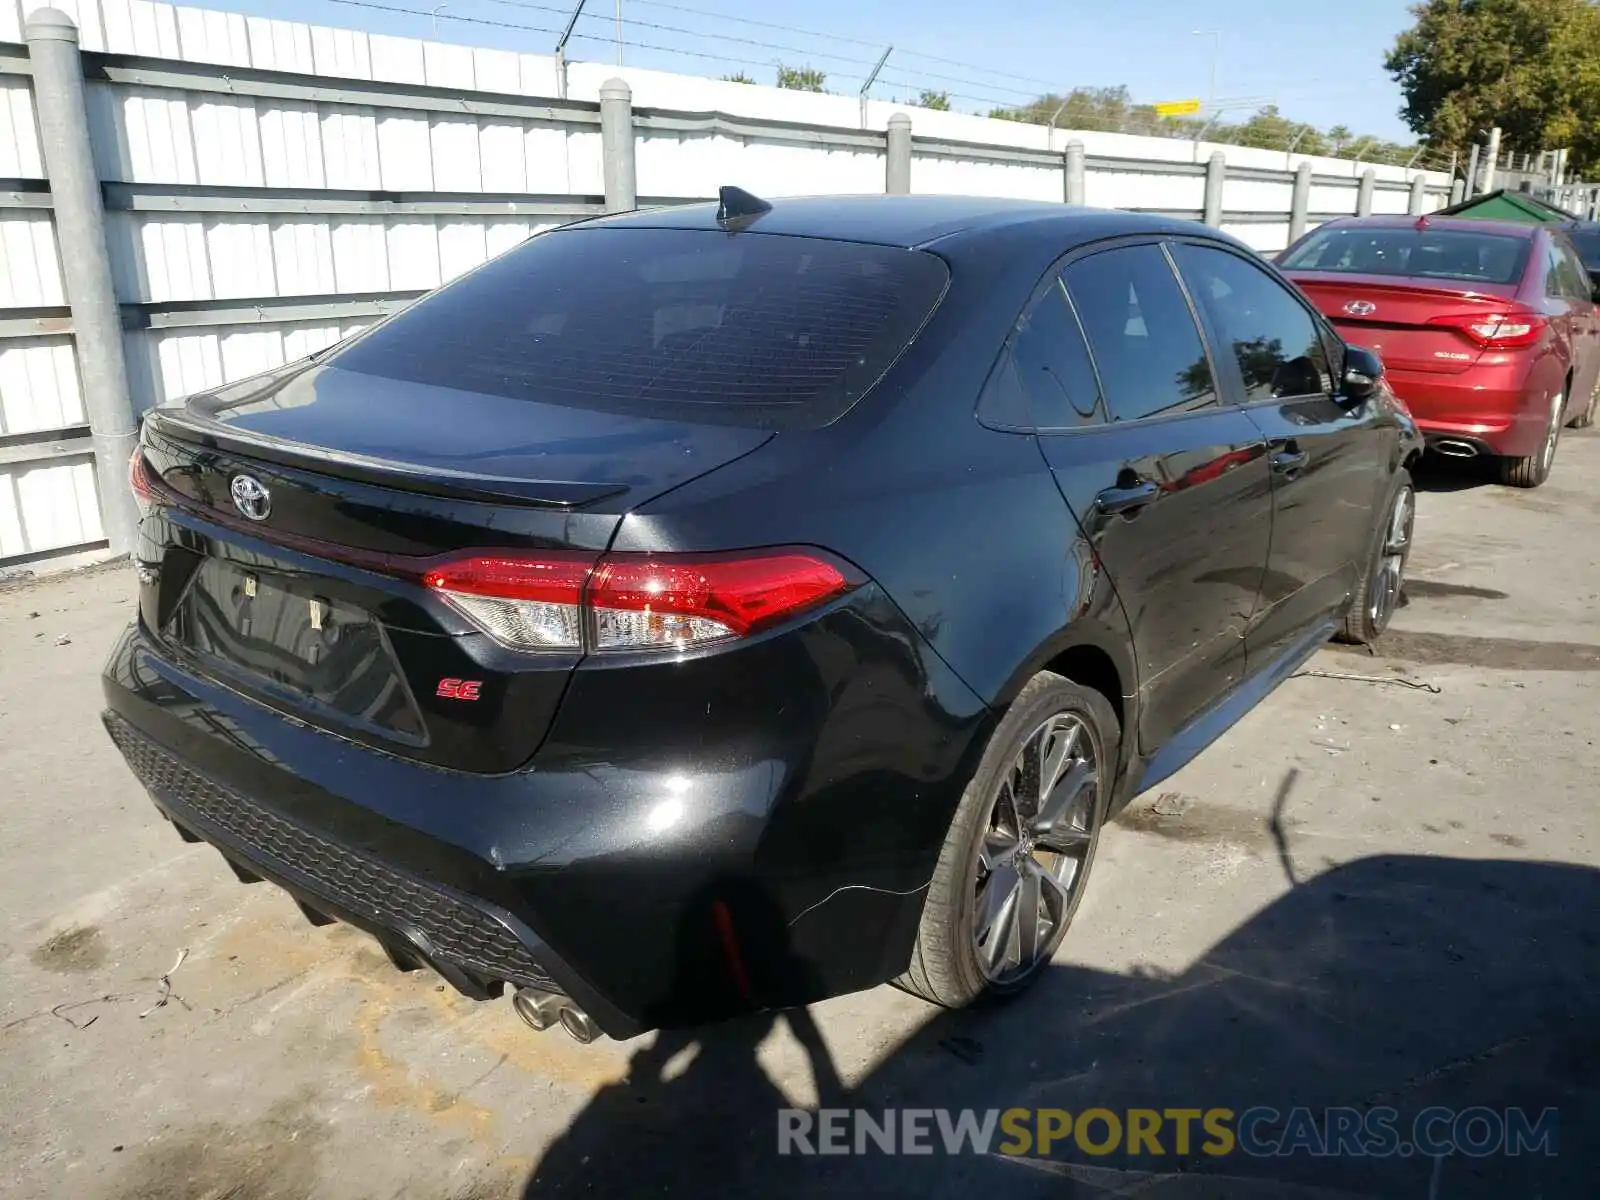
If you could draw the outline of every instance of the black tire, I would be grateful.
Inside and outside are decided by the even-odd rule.
[[[1378,509],[1371,544],[1362,575],[1358,581],[1339,630],[1335,634],[1336,640],[1364,646],[1375,642],[1387,628],[1401,603],[1405,569],[1409,560],[1415,516],[1415,490],[1410,471],[1402,467],[1396,474],[1382,506]],[[1403,538],[1396,543],[1397,504],[1406,504],[1402,525]],[[1397,574],[1391,579],[1385,569],[1386,561],[1396,556],[1398,560]]]
[[[1592,427],[1595,423],[1597,412],[1600,407],[1600,377],[1597,377],[1587,406],[1583,412],[1571,419],[1568,423],[1568,428],[1577,429],[1584,429]]]
[[[1500,480],[1505,485],[1528,489],[1540,487],[1549,477],[1553,464],[1561,426],[1561,414],[1564,407],[1564,392],[1552,399],[1552,410],[1549,414],[1545,440],[1537,453],[1529,456],[1503,457],[1498,460]]]
[[[1032,678],[1002,717],[958,806],[929,887],[909,968],[895,983],[908,992],[949,1008],[964,1007],[983,997],[1015,995],[1030,985],[1048,964],[1077,911],[1093,861],[1119,759],[1121,730],[1113,707],[1103,695],[1056,674],[1044,671]],[[984,966],[974,928],[981,879],[986,879],[979,855],[995,832],[992,823],[1004,807],[1003,795],[1016,786],[1016,766],[1035,735],[1057,720],[1076,723],[1077,737],[1087,736],[1093,748],[1096,777],[1093,796],[1081,796],[1087,834],[1074,834],[1075,860],[1070,895],[1045,940],[1037,942],[1037,960],[1011,978],[996,978]],[[1053,838],[1039,835],[1040,854],[1062,861],[1042,845]],[[1046,910],[1035,908],[1035,938]]]

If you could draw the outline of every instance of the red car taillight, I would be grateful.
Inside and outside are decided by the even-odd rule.
[[[856,583],[841,566],[818,554],[798,548],[735,554],[612,554],[596,561],[592,556],[555,553],[524,556],[470,556],[437,566],[424,573],[423,581],[502,644],[517,649],[552,649],[608,651],[683,648],[750,635],[843,593]]]
[[[1485,349],[1513,349],[1531,346],[1537,342],[1548,325],[1548,319],[1541,314],[1522,310],[1512,310],[1506,312],[1447,314],[1431,318],[1427,324],[1448,327],[1464,335],[1468,340]]]

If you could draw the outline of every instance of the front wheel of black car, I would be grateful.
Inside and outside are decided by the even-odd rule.
[[[1336,640],[1363,645],[1376,641],[1388,627],[1401,602],[1406,568],[1412,544],[1415,514],[1415,492],[1410,472],[1402,467],[1391,485],[1387,500],[1380,513],[1367,563],[1353,595]]]
[[[983,996],[1016,994],[1033,982],[1048,963],[1076,913],[1092,865],[1118,758],[1121,729],[1107,698],[1056,674],[1042,671],[1028,683],[1001,720],[958,807],[932,879],[909,969],[895,983],[909,992],[948,1007],[962,1007]]]

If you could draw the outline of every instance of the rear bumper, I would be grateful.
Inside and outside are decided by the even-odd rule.
[[[242,881],[269,880],[291,893],[311,921],[341,920],[375,935],[400,970],[429,966],[464,994],[479,999],[489,999],[505,984],[565,993],[589,1010],[613,1037],[632,1031],[632,1023],[557,962],[558,983],[545,963],[555,962],[550,950],[522,922],[504,909],[404,871],[380,857],[288,819],[247,796],[224,787],[180,759],[113,710],[102,716],[108,733],[157,806],[187,840],[205,841],[220,850]]]
[[[1501,380],[1499,370],[1488,378],[1475,370],[1452,376],[1393,370],[1386,374],[1392,389],[1405,403],[1431,446],[1444,439],[1461,439],[1474,445],[1484,454],[1519,456],[1536,453],[1543,443],[1550,396],[1520,379]]]
[[[428,965],[465,995],[485,999],[510,984],[563,992],[613,1038],[814,1000],[883,983],[904,969],[943,835],[990,714],[939,662],[903,635],[875,642],[873,621],[904,620],[887,601],[868,595],[806,627],[749,648],[655,669],[577,671],[547,743],[529,770],[491,776],[456,773],[401,759],[302,725],[172,662],[137,623],[118,642],[105,671],[106,727],[158,807],[182,831],[217,847],[243,877],[262,876],[291,892],[310,916],[340,919],[374,934],[399,966]],[[749,699],[746,709],[705,701],[697,673],[731,666]],[[841,679],[842,631],[871,659]],[[680,703],[647,728],[642,713],[661,711],[663,681]],[[798,671],[819,647],[833,656],[826,673]],[[619,736],[602,748],[593,735],[608,728]],[[899,671],[872,656],[895,653]]]

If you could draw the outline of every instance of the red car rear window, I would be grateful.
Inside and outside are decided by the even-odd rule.
[[[1347,226],[1320,229],[1313,232],[1279,264],[1285,270],[1296,270],[1451,279],[1505,285],[1521,279],[1531,245],[1530,239],[1510,235],[1459,230]]]

